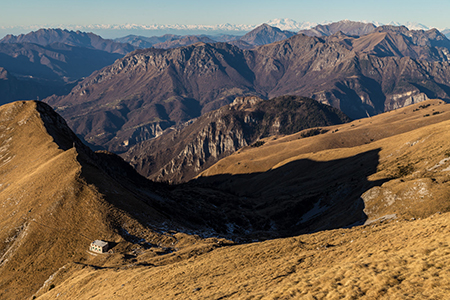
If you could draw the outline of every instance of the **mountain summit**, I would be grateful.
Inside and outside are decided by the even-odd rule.
[[[67,96],[49,98],[45,100],[59,110],[75,131],[92,144],[113,151],[126,151],[129,146],[157,136],[165,129],[231,103],[236,97],[252,95],[265,99],[285,95],[297,95],[306,96],[339,109],[353,119],[373,115],[431,98],[450,99],[448,84],[450,76],[449,61],[450,41],[435,31],[411,31],[406,28],[384,27],[362,36],[350,36],[343,33],[320,37],[310,37],[299,33],[287,39],[250,50],[243,50],[225,43],[206,44],[202,43],[168,50],[150,49],[138,50],[95,73],[78,84]],[[266,26],[262,26],[260,30],[273,30]]]
[[[341,21],[324,25],[318,25],[312,28],[308,29],[301,30],[297,33],[304,34],[310,36],[329,36],[341,32],[347,35],[360,36],[368,34],[375,30],[376,26],[372,23],[356,22],[348,20]]]
[[[249,44],[258,46],[268,44],[279,41],[284,40],[291,37],[295,35],[296,33],[289,31],[284,31],[278,28],[271,26],[267,24],[262,24],[250,32],[246,34],[238,40],[245,42]]]
[[[87,33],[79,31],[72,31],[61,29],[39,29],[39,30],[17,36],[12,35],[8,35],[1,39],[0,43],[32,43],[44,46],[56,43],[105,51],[111,53],[115,53],[124,55],[137,49],[137,48],[129,44],[116,42],[112,40],[105,39],[93,33]]]

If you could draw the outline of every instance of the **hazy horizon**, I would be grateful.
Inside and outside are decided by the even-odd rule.
[[[249,0],[245,1],[230,0],[218,3],[209,1],[197,0],[187,2],[178,0],[168,2],[133,0],[125,2],[114,0],[74,1],[62,0],[44,0],[37,2],[30,0],[10,1],[4,4],[0,13],[0,35],[25,33],[42,28],[60,28],[76,30],[76,28],[93,28],[92,32],[96,33],[101,32],[105,35],[106,30],[92,25],[100,24],[106,27],[116,24],[120,25],[133,24],[141,26],[160,25],[202,25],[213,26],[223,24],[228,24],[256,26],[274,19],[291,19],[300,23],[305,22],[320,24],[340,21],[345,19],[356,21],[378,22],[384,24],[392,22],[403,24],[410,22],[420,23],[430,28],[446,29],[450,27],[450,23],[447,19],[446,13],[450,8],[450,2],[438,1],[431,2],[403,1],[399,0],[389,1],[385,0],[357,2],[346,0],[337,2],[329,0],[307,1],[299,1],[287,0],[279,2]],[[116,35],[112,29],[109,37]],[[164,33],[170,33],[167,29]]]
[[[148,25],[126,24],[96,24],[84,26],[78,25],[69,25],[61,24],[53,26],[49,25],[39,25],[8,27],[0,27],[0,39],[9,34],[15,35],[26,34],[43,28],[47,29],[52,28],[57,28],[72,31],[92,32],[105,38],[115,38],[124,37],[128,35],[135,35],[151,37],[152,36],[161,36],[165,34],[188,35],[216,35],[227,34],[241,36],[264,23],[267,23],[272,26],[278,27],[283,30],[290,30],[296,32],[303,29],[308,29],[320,24],[324,25],[344,20],[330,21],[324,21],[316,23],[307,21],[303,22],[298,22],[291,19],[274,19],[268,21],[250,25],[242,24],[195,25],[187,24],[170,24],[164,25],[152,24]],[[426,30],[434,28],[425,24],[414,22],[407,22],[403,23],[392,21],[389,23],[383,23],[375,21],[359,20],[349,20],[356,22],[374,23],[376,25],[406,25],[410,30],[422,29]],[[284,28],[273,23],[279,20],[283,20],[294,21],[298,24],[299,28]],[[436,28],[442,30],[446,28]]]

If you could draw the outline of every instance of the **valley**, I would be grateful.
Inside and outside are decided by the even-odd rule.
[[[265,293],[269,288],[277,295],[322,297],[336,293],[353,294],[359,297],[387,297],[407,292],[412,284],[419,284],[424,295],[442,295],[442,290],[429,287],[440,285],[447,268],[437,262],[446,260],[445,240],[436,236],[438,228],[445,228],[449,208],[448,195],[449,105],[439,100],[431,100],[369,118],[321,128],[326,129],[314,135],[305,134],[310,128],[291,135],[266,137],[258,147],[248,146],[219,161],[194,180],[180,185],[169,185],[150,182],[113,154],[103,151],[94,153],[80,142],[58,115],[42,102],[18,102],[1,107],[3,133],[1,167],[2,240],[7,241],[0,250],[3,292],[0,297],[10,299],[35,296],[44,299],[58,295],[63,298],[118,297],[131,293],[138,298],[184,298],[188,295],[195,298]],[[93,255],[86,250],[90,242],[100,237],[112,243],[112,254]],[[431,276],[417,279],[416,265]],[[421,239],[410,236],[410,226],[418,226],[416,233]],[[374,273],[381,278],[378,285],[370,281]],[[360,268],[356,275],[352,264],[372,266]],[[365,280],[356,282],[354,276],[369,276]],[[393,259],[405,262],[387,267]],[[33,151],[23,147],[25,138]],[[343,271],[340,279],[331,274]],[[30,282],[29,275],[37,272],[37,276]],[[429,246],[417,251],[417,244]],[[351,249],[360,256],[356,261]],[[247,288],[235,283],[239,279]],[[147,281],[150,285],[135,285]],[[342,259],[342,254],[353,262]]]
[[[0,41],[0,299],[446,299],[448,292],[450,188],[450,56],[450,40],[438,30],[411,30],[405,27],[344,20],[294,32],[263,24],[242,35],[167,35],[151,37],[131,35],[113,40],[80,31],[44,29],[16,36],[8,35]],[[105,241],[110,249],[104,254],[89,248],[94,240]]]
[[[246,146],[256,147],[263,143],[259,139],[282,134],[292,134],[308,128],[333,125],[347,122],[351,120],[338,110],[306,98],[290,96],[286,96],[267,100],[256,97],[238,97],[231,104],[214,111],[205,114],[196,120],[189,122],[179,129],[175,129],[171,132],[163,133],[160,137],[137,144],[122,155],[140,174],[152,180],[173,183],[179,183],[188,181],[219,160]]]

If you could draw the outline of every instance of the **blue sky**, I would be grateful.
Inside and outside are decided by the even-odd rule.
[[[71,25],[110,24],[137,24],[141,25],[160,24],[196,24],[213,25],[226,23],[237,24],[259,24],[277,18],[290,18],[299,22],[310,21],[308,22],[338,21],[344,19],[358,21],[362,20],[386,23],[393,21],[403,23],[410,21],[421,23],[429,27],[450,28],[450,1],[416,1],[386,0],[371,1],[329,0],[296,0],[272,1],[260,0],[229,0],[225,1],[183,0],[146,1],[141,0],[34,0],[1,0],[0,27],[40,25],[53,26],[64,24]]]

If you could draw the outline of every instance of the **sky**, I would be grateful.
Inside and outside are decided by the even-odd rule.
[[[55,0],[0,0],[0,28],[25,27],[61,27],[65,25],[76,25],[85,26],[93,24],[127,24],[150,25],[154,24],[167,25],[177,24],[192,25],[198,24],[207,25],[215,25],[227,23],[236,24],[258,25],[276,18],[289,18],[299,22],[310,22],[321,23],[348,19],[354,21],[375,21],[386,24],[392,21],[401,23],[416,22],[441,29],[450,28],[450,1],[446,0],[423,1],[385,0],[370,1],[340,0],[281,0],[277,1],[257,0],[230,0],[224,1],[206,0],[161,0],[157,1],[149,0]]]

